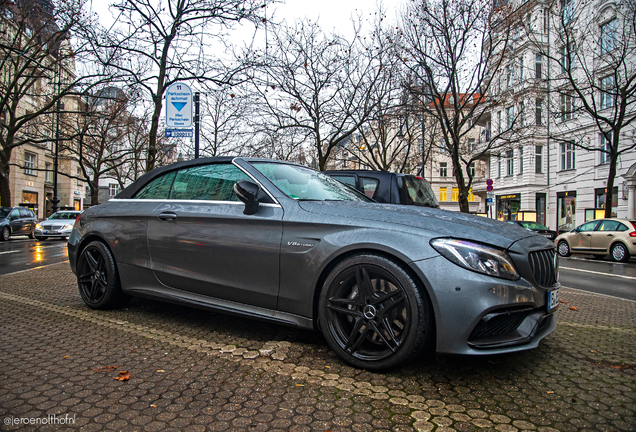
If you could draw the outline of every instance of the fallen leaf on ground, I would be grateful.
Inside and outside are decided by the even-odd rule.
[[[120,371],[118,376],[114,377],[114,379],[121,381],[125,381],[129,380],[130,376],[128,371]]]
[[[569,302],[564,300],[560,300],[560,303],[569,304]]]
[[[546,393],[550,394],[554,394],[554,391],[549,391]]]
[[[573,311],[577,311],[578,309],[577,308],[573,306],[573,307],[568,308]]]
[[[160,369],[158,370],[156,371],[158,372],[165,372],[165,371]]]

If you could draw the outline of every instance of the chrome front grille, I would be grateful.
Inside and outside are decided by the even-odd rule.
[[[547,287],[555,285],[558,279],[558,264],[556,252],[553,248],[549,250],[543,250],[529,253],[529,260],[534,279],[539,285]]]

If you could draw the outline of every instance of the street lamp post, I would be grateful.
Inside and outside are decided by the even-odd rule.
[[[60,124],[60,118],[61,102],[60,98],[61,84],[61,67],[58,63],[58,99],[56,103],[56,124],[55,147],[54,153],[53,192],[53,197],[51,201],[52,205],[52,209],[53,213],[57,212],[59,208],[58,203],[59,205],[60,200],[58,197],[58,179],[59,157]]]

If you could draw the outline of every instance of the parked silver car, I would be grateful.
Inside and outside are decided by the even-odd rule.
[[[50,238],[68,238],[72,231],[76,220],[82,212],[80,211],[74,211],[59,211],[50,216],[49,218],[36,224],[35,229],[35,235],[36,239],[41,241]]]
[[[383,370],[414,358],[430,345],[439,353],[484,355],[531,349],[556,328],[559,300],[558,263],[554,243],[521,227],[471,215],[426,207],[380,204],[324,174],[299,165],[275,161],[227,157],[182,161],[147,173],[113,199],[83,212],[68,242],[70,266],[77,276],[80,295],[89,308],[104,309],[123,305],[130,295],[144,296],[309,329],[320,329],[331,348],[349,364],[369,370]]]

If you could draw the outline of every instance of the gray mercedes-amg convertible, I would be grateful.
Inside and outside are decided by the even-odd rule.
[[[443,354],[496,354],[533,348],[556,328],[559,301],[558,260],[553,242],[522,228],[485,218],[431,208],[374,203],[356,191],[327,176],[306,167],[290,163],[237,157],[200,159],[175,163],[149,172],[108,202],[88,209],[77,222],[68,243],[71,266],[77,277],[81,297],[91,309],[120,307],[132,296],[142,296],[321,331],[332,349],[351,365],[369,370],[383,370],[412,359],[428,346]]]

